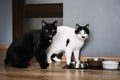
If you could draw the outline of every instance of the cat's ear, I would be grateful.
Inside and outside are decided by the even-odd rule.
[[[85,27],[88,28],[89,28],[89,24],[86,24]]]
[[[75,27],[75,29],[80,28],[78,27],[82,27],[78,24],[76,24]]]
[[[53,22],[53,26],[54,24],[56,28],[58,25],[58,21],[57,20]]]
[[[43,19],[42,22],[42,27],[46,26],[47,24]]]

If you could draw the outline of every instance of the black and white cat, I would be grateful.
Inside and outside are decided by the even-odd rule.
[[[38,31],[33,32],[29,32],[22,35],[12,42],[7,51],[5,62],[6,65],[9,65],[13,67],[22,68],[26,68],[30,65],[29,62],[33,56],[35,56],[37,61],[38,61],[41,68],[44,69],[48,67],[49,65],[47,61],[47,56],[45,51],[51,44],[51,42],[53,38],[56,33],[57,27],[57,21],[56,21],[52,23],[47,23],[44,21],[42,21],[42,29]]]
[[[85,40],[88,38],[89,34],[89,24],[84,25],[86,26],[81,26],[78,24],[77,23],[75,27],[77,28],[73,28],[68,26],[61,26],[57,27],[57,32],[53,39],[53,43],[51,45],[47,50],[46,53],[47,51],[47,57],[48,63],[52,63],[51,56],[52,56],[54,55],[53,61],[54,60],[58,62],[62,61],[60,60],[62,59],[59,59],[53,54],[58,54],[62,52],[64,52],[66,58],[66,62],[68,66],[70,65],[72,53],[74,53],[74,57],[76,62],[80,62],[79,57],[80,54],[79,53],[80,50],[84,44]]]

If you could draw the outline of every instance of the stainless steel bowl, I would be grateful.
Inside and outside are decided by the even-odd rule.
[[[88,67],[102,67],[102,61],[104,61],[104,59],[102,58],[89,58],[87,59]]]
[[[86,62],[71,62],[70,65],[72,66],[69,66],[73,69],[82,69],[87,68],[87,66]]]
[[[83,69],[87,68],[88,66],[86,62],[81,62],[80,64],[80,68]]]

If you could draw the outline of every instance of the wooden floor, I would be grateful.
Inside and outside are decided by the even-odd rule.
[[[3,62],[5,57],[5,51],[0,51],[0,80],[120,80],[120,71],[103,70],[92,70],[86,69],[88,70],[82,69],[65,69],[61,68],[66,64],[64,63],[53,63],[47,68],[49,69],[40,69],[38,63],[36,61],[32,61],[32,63],[30,67],[25,69],[21,69],[9,67],[5,67]]]

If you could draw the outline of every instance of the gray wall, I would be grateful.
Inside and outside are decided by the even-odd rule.
[[[12,0],[0,0],[0,45],[7,45],[11,43],[12,39]]]
[[[87,43],[83,49],[82,51],[82,55],[89,56],[120,56],[120,43],[119,41],[120,37],[119,33],[120,35],[119,29],[120,31],[120,0],[73,0],[63,0],[64,6],[64,14],[63,23],[64,25],[73,26],[77,23],[84,25],[88,23],[90,24],[90,31],[91,33],[89,39]],[[0,0],[0,37],[0,45],[3,44],[10,44],[12,40],[12,0]]]
[[[88,23],[90,24],[90,31],[91,33],[89,39],[86,44],[82,51],[82,55],[87,56],[120,56],[120,0],[73,0],[65,0],[63,1],[64,5],[64,14],[63,23],[64,25],[73,26],[77,23],[84,25]]]

